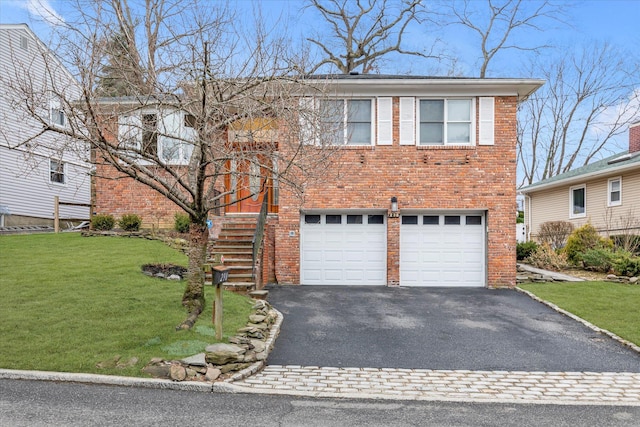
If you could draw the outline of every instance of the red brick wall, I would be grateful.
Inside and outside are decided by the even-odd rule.
[[[302,205],[295,195],[283,188],[280,197],[279,223],[276,232],[276,277],[279,283],[299,283],[300,246],[299,241],[300,209],[346,209],[351,208],[374,209],[389,209],[391,196],[398,197],[399,209],[469,209],[486,211],[488,231],[488,286],[493,287],[515,287],[516,263],[515,250],[516,178],[516,97],[496,97],[495,102],[495,145],[466,147],[432,147],[400,146],[398,142],[398,98],[394,98],[394,142],[392,146],[346,147],[336,159],[334,170],[322,171],[326,178],[322,183],[307,186]],[[387,283],[393,284],[399,281],[399,220],[388,217]]]
[[[278,222],[278,217],[270,215],[267,219],[267,224],[266,222],[263,243],[263,247],[261,271],[262,282],[260,287],[263,287],[267,284],[275,282],[275,232]]]
[[[640,122],[632,124],[629,128],[629,153],[640,152]]]
[[[142,217],[143,223],[142,228],[165,228],[172,229],[174,225],[174,213],[183,212],[178,206],[156,191],[145,185],[130,178],[126,178],[116,172],[112,167],[105,165],[96,165],[95,188],[95,213],[100,214],[111,214],[118,220],[123,214],[136,214]],[[118,177],[120,179],[108,179]]]

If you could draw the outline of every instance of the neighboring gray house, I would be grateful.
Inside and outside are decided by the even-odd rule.
[[[38,107],[47,112],[50,123],[64,128],[68,122],[62,107],[51,89],[79,92],[79,87],[71,74],[25,24],[0,24],[0,226],[52,225],[54,216],[54,197],[58,196],[61,203],[89,204],[91,191],[90,164],[86,162],[89,156],[88,148],[76,141],[48,132],[31,141],[29,146],[21,143],[38,134],[42,128],[42,124],[25,114],[20,105],[24,104],[24,96],[20,97],[14,86],[26,83],[33,88],[34,100],[38,100]],[[61,205],[59,211],[62,228],[66,221],[89,219],[89,207]]]
[[[548,221],[567,221],[578,227],[589,222],[602,234],[608,235],[625,234],[640,234],[640,120],[629,127],[629,150],[617,154],[604,159],[536,183],[520,189],[520,194],[525,195],[525,220],[528,240],[535,240],[541,224]]]

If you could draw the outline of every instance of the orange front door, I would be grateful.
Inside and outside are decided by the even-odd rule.
[[[258,161],[244,159],[231,162],[230,169],[232,172],[228,182],[229,188],[236,191],[228,198],[231,204],[226,210],[227,212],[242,213],[259,213],[267,189],[266,180],[266,169],[262,167]]]

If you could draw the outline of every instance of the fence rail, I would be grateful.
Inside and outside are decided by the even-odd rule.
[[[59,196],[54,196],[54,232],[57,233],[60,231],[59,223],[60,219],[59,211],[61,206],[88,207],[90,213],[91,204],[82,203],[68,202],[62,202],[59,200]],[[86,218],[89,219],[90,215]]]

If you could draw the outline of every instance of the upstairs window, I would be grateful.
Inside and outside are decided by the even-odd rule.
[[[52,126],[62,127],[66,126],[66,116],[61,104],[60,100],[56,97],[52,95],[49,104],[49,119]]]
[[[158,120],[156,114],[142,114],[142,152],[147,155],[152,156],[157,156],[158,138]]]
[[[373,115],[372,102],[370,99],[342,99],[338,100],[320,100],[318,107],[318,112],[320,116],[321,131],[326,134],[333,144],[340,145],[372,145],[372,119]]]
[[[618,206],[622,204],[621,193],[621,178],[620,177],[614,178],[608,180],[608,206]]]
[[[66,184],[65,177],[65,165],[62,161],[50,159],[50,183],[62,184]]]
[[[419,121],[418,138],[420,145],[469,145],[473,143],[472,120],[472,99],[424,99],[419,101]]]
[[[133,113],[120,116],[118,120],[119,132],[119,141],[121,148],[131,151],[132,156],[142,158],[146,156],[150,161],[157,157],[163,161],[173,164],[187,164],[193,151],[193,143],[197,136],[194,128],[195,120],[193,116],[180,111],[165,111],[160,113],[153,112]]]
[[[371,100],[347,100],[346,104],[347,114],[347,144],[352,145],[371,145],[372,139],[372,109]]]

